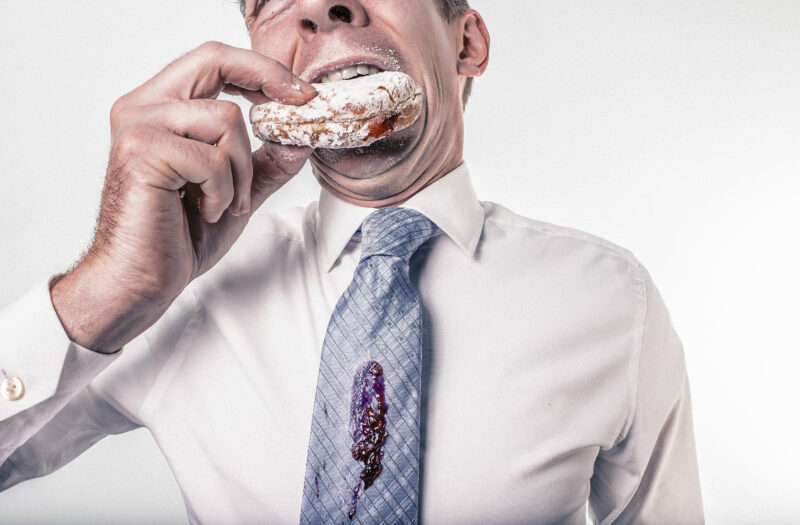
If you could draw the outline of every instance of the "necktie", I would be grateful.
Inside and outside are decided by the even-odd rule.
[[[389,208],[373,212],[362,223],[361,257],[352,281],[339,300],[331,317],[323,345],[307,460],[300,524],[333,523],[416,523],[419,470],[419,422],[422,327],[420,298],[409,277],[409,261],[414,252],[435,233],[436,225],[419,212],[403,208]]]

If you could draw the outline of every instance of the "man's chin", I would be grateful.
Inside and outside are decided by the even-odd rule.
[[[377,177],[399,164],[407,156],[411,149],[415,138],[410,128],[396,134],[375,142],[369,146],[349,149],[318,149],[314,151],[311,159],[316,168],[328,173],[332,172],[344,177],[355,179],[368,179]]]
[[[420,118],[408,128],[365,147],[349,149],[316,149],[312,155],[311,161],[314,174],[322,186],[342,199],[361,206],[380,207],[394,205],[406,199],[419,189],[422,174],[419,169],[420,146],[425,128],[425,118]]]

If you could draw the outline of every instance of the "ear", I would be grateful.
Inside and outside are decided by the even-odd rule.
[[[482,75],[488,65],[490,42],[490,36],[483,20],[479,13],[474,10],[469,10],[460,18],[459,23],[460,45],[457,66],[457,72],[463,76],[472,77]]]

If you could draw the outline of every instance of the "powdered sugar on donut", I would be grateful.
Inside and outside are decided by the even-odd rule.
[[[384,72],[354,79],[313,85],[319,94],[303,106],[284,105],[274,101],[252,107],[250,117],[254,132],[259,138],[289,144],[328,148],[347,148],[362,147],[411,125],[421,113],[422,90],[408,75],[398,72]]]

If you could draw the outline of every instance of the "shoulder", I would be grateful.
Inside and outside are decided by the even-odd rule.
[[[501,230],[528,239],[530,243],[557,241],[594,250],[603,255],[620,259],[633,266],[641,266],[631,251],[603,238],[588,232],[522,216],[499,204],[488,201],[480,201],[485,213],[484,228]]]
[[[639,295],[645,293],[644,285],[648,273],[631,251],[608,240],[588,232],[522,216],[495,202],[481,201],[485,212],[483,240],[487,249],[509,250],[514,253],[523,261],[538,265],[553,266],[567,272],[573,272],[573,278],[581,275],[599,277],[601,273],[608,278],[626,279]]]
[[[523,296],[530,309],[553,311],[558,319],[572,319],[567,325],[582,333],[593,333],[598,340],[617,330],[620,336],[628,341],[626,356],[634,359],[639,350],[645,320],[654,290],[648,272],[631,251],[601,237],[590,233],[521,216],[498,204],[488,202],[482,203],[486,211],[483,234],[478,258],[501,268],[508,282],[514,282],[515,293]]]
[[[682,347],[673,328],[669,313],[647,269],[630,250],[591,233],[524,217],[496,203],[482,202],[486,214],[484,226],[485,251],[503,253],[507,264],[514,268],[521,281],[536,284],[527,291],[531,309],[556,322],[563,317],[570,319],[565,325],[570,333],[561,334],[560,343],[575,337],[596,342],[613,341],[605,347],[602,362],[615,366],[626,375],[620,383],[627,405],[626,422],[620,427],[626,431],[638,393],[640,370],[659,370],[660,377],[683,377]],[[546,306],[537,309],[539,302]]]

